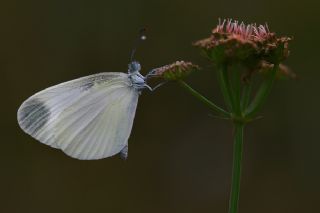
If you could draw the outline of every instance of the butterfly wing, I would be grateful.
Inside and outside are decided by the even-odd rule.
[[[80,159],[99,159],[111,156],[120,152],[126,146],[131,131],[136,108],[138,100],[139,92],[131,87],[131,83],[126,73],[100,73],[60,84],[46,89],[32,96],[23,103],[18,111],[18,121],[20,126],[24,131],[43,143],[62,150],[67,154],[72,157]]]

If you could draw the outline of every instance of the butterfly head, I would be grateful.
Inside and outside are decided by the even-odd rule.
[[[128,67],[128,71],[129,77],[131,81],[133,87],[138,90],[143,90],[141,89],[147,88],[151,89],[146,83],[145,79],[147,79],[142,75],[140,74],[141,66],[139,62],[135,61],[134,61],[130,63]]]
[[[136,61],[132,61],[128,66],[128,73],[131,74],[139,73],[141,69],[141,67],[140,63]]]

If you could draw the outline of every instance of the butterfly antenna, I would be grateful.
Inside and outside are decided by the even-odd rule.
[[[139,44],[146,39],[145,32],[146,32],[146,28],[143,28],[139,30],[139,33],[137,38],[134,43],[130,58],[130,62],[132,62],[134,58],[135,53]]]

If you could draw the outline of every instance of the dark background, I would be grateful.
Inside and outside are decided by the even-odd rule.
[[[219,1],[215,0],[200,1],[166,0],[158,1],[54,0],[50,1],[22,0],[2,0],[0,4],[0,51],[1,93],[0,212],[111,212],[118,213],[137,212],[141,213],[154,212],[227,212],[231,172],[232,148],[232,127],[228,122],[210,117],[208,109],[175,84],[169,84],[152,93],[146,91],[140,98],[130,142],[128,161],[123,161],[118,156],[96,161],[81,161],[73,159],[56,150],[37,142],[20,129],[16,120],[17,109],[24,100],[36,92],[52,85],[79,77],[103,71],[126,71],[133,40],[142,26],[148,26],[148,40],[138,49],[136,57],[142,64],[144,73],[151,69],[180,59],[189,60],[205,67],[209,64],[190,43],[196,40],[206,37],[219,18],[234,18],[247,22],[268,23],[271,31],[295,37],[291,47],[291,57],[285,62],[300,76],[296,81],[277,81],[272,93],[261,113],[265,117],[246,127],[240,209],[244,213],[284,213],[317,212],[320,200],[319,115],[320,104],[319,95],[320,84],[319,55],[319,5],[316,0]],[[206,68],[186,80],[193,86],[222,106],[222,100],[213,68]]]

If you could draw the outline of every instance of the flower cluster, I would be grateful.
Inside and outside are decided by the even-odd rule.
[[[183,78],[187,76],[194,71],[198,70],[201,68],[199,66],[194,64],[190,62],[180,61],[178,61],[174,62],[174,63],[157,68],[152,70],[151,76],[162,78],[165,80],[178,80]]]
[[[213,29],[209,37],[195,42],[194,45],[202,49],[208,58],[217,64],[240,62],[249,66],[254,66],[262,60],[272,63],[277,63],[278,64],[288,57],[289,53],[288,46],[288,42],[292,39],[288,37],[277,37],[274,33],[270,32],[267,25],[245,24],[242,22],[240,23],[235,20],[229,19],[227,20],[219,21],[218,25]]]

